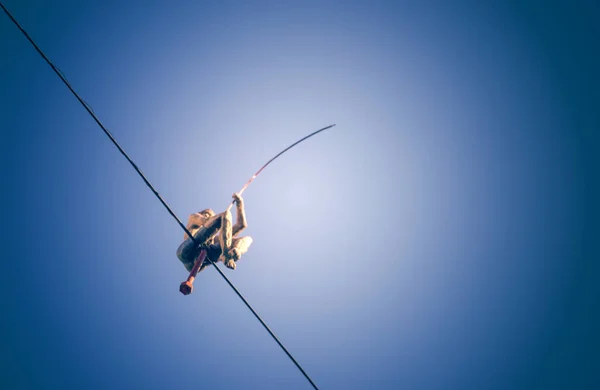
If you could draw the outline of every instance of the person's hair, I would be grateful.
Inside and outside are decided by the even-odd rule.
[[[215,213],[212,209],[208,208],[206,209],[205,209],[199,212],[200,213],[198,214],[209,213],[211,217],[215,215]]]

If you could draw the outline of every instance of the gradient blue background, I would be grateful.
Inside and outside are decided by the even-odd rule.
[[[5,4],[83,96],[181,218],[208,206],[223,211],[232,195],[268,159],[302,136],[334,122],[338,126],[298,146],[264,171],[245,194],[252,248],[229,276],[322,389],[600,389],[600,285],[598,277],[598,132],[600,128],[599,7],[593,2],[478,4],[474,3],[324,2],[106,2],[4,0]],[[200,275],[193,295],[183,298],[177,287],[187,274],[175,256],[182,232],[81,106],[3,13],[0,17],[0,125],[2,137],[3,219],[1,284],[0,388],[309,389],[307,382],[213,268]]]

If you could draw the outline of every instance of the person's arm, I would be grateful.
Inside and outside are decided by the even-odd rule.
[[[235,192],[232,196],[235,202],[237,211],[236,216],[236,224],[232,228],[232,236],[236,236],[247,227],[247,223],[245,214],[243,197]]]
[[[188,222],[186,226],[187,230],[191,232],[192,230],[196,229],[202,224],[203,220],[200,214],[198,213],[194,213],[189,216]],[[189,237],[187,233],[184,233],[184,240],[188,239]]]

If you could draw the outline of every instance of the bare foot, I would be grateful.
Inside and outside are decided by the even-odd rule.
[[[234,260],[233,259],[229,259],[225,264],[227,268],[234,270],[236,269],[236,264]]]

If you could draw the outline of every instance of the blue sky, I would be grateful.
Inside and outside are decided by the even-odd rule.
[[[597,38],[599,9],[590,2],[483,5],[476,2],[411,4],[396,2],[142,2],[8,1],[3,2],[94,110],[182,220],[201,208],[226,209],[231,197],[262,164],[296,140],[328,124],[337,126],[297,146],[267,168],[244,193],[252,246],[233,272],[221,267],[322,389],[465,389],[598,388],[599,318],[597,168],[600,86]],[[309,389],[307,382],[213,268],[200,274],[193,295],[182,297],[177,286],[188,275],[174,255],[183,233],[102,132],[4,14],[0,18],[0,118],[5,202],[1,283],[2,329],[0,384],[7,388],[114,388]]]

